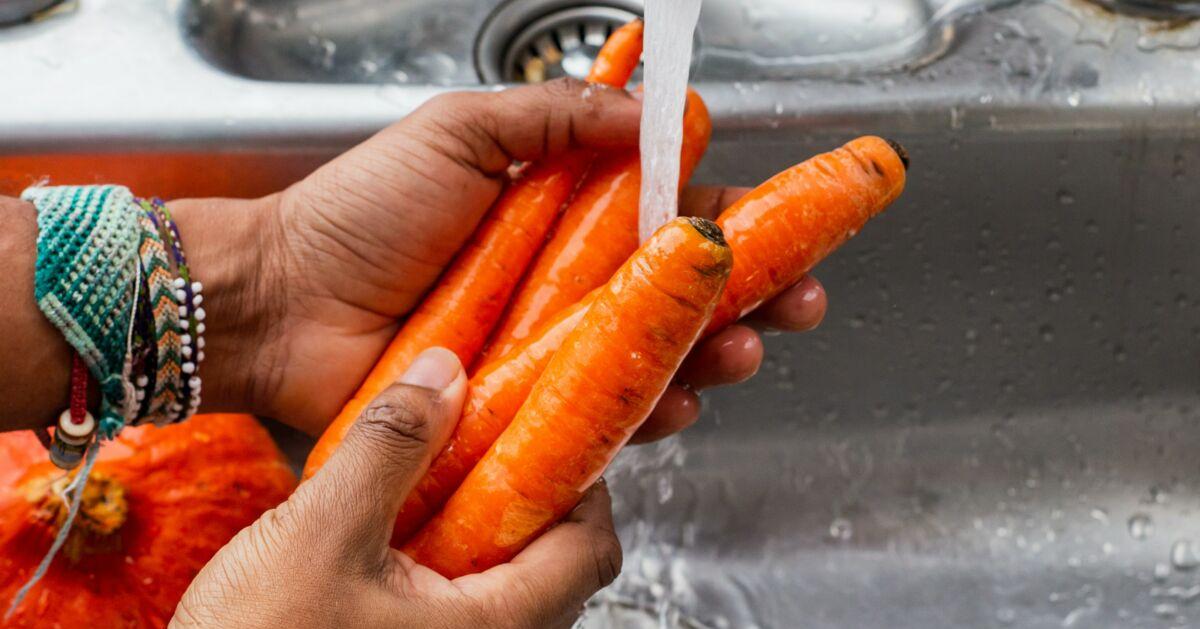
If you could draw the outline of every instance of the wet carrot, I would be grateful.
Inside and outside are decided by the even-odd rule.
[[[818,155],[777,175],[724,211],[716,222],[725,228],[735,260],[733,271],[707,333],[717,332],[756,304],[773,297],[811,269],[847,238],[856,233],[867,219],[885,209],[903,190],[908,159],[902,147],[878,138],[864,136],[832,152]],[[394,530],[393,545],[399,545],[436,512],[510,421],[555,352],[589,307],[595,292],[559,313],[498,360],[488,361],[473,375],[466,410],[446,446],[404,504]],[[777,256],[761,250],[770,239],[782,239]]]
[[[546,323],[542,331],[521,342],[506,359],[487,362],[470,378],[467,398],[461,418],[447,444],[431,463],[429,469],[406,498],[397,516],[391,542],[393,547],[399,547],[437,512],[511,421],[528,396],[538,378],[570,332],[577,327],[599,290],[598,289],[579,302],[561,312]]]
[[[587,78],[588,82],[617,86],[625,85],[639,65],[643,47],[644,23],[639,17],[619,28],[610,35],[594,61]]]
[[[438,514],[402,548],[419,562],[451,578],[484,570],[512,558],[530,541],[573,508],[652,409],[710,317],[732,265],[732,255],[715,224],[702,218],[679,218],[665,225],[617,271],[552,359],[514,419]]]
[[[594,160],[594,152],[574,149],[555,161],[533,165],[501,195],[467,244],[428,295],[418,305],[355,393],[328,427],[310,453],[304,469],[304,479],[309,478],[329,459],[367,404],[399,378],[419,352],[436,345],[453,350],[465,365],[473,364],[534,255],[540,249],[553,222]],[[643,25],[637,20],[617,30],[601,50],[602,67],[593,68],[588,80],[623,87],[636,68],[641,55]]]
[[[485,362],[505,355],[519,342],[556,313],[576,302],[593,289],[603,284],[638,247],[638,210],[641,181],[640,152],[629,150],[601,157],[596,161],[555,227],[550,238],[516,291],[481,360]],[[680,187],[685,185],[706,150],[711,133],[711,120],[702,98],[694,90],[689,90],[684,121],[684,137],[681,154]]]
[[[847,240],[857,234],[869,219],[881,212],[901,194],[906,182],[907,154],[899,144],[873,136],[865,136],[851,141],[840,148],[814,157],[776,175],[750,192],[722,213],[717,220],[735,253],[735,264],[731,278],[707,331],[712,333],[725,327],[793,284]]]

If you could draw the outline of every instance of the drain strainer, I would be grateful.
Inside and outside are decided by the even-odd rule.
[[[626,1],[580,6],[576,0],[516,0],[505,5],[494,14],[483,28],[476,47],[476,60],[482,79],[489,83],[511,82],[520,83],[536,83],[565,76],[584,78],[600,48],[613,30],[640,15],[640,2]]]
[[[1191,19],[1200,18],[1200,0],[1093,0],[1097,3],[1113,11],[1160,19]]]

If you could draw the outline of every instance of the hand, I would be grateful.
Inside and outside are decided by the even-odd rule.
[[[552,159],[574,145],[605,149],[637,146],[640,103],[626,92],[567,80],[491,93],[459,93],[442,95],[278,195],[232,208],[229,202],[194,209],[187,201],[173,204],[192,257],[207,256],[191,264],[202,277],[231,265],[230,249],[251,250],[258,259],[239,263],[254,274],[253,282],[206,290],[206,299],[224,299],[231,316],[210,311],[213,328],[224,324],[225,340],[210,339],[208,373],[237,373],[204,388],[216,406],[282,418],[311,433],[319,433],[341,408],[396,332],[403,317],[433,283],[501,191],[512,160]],[[735,325],[701,344],[636,439],[659,438],[694,422],[699,413],[699,389],[742,381],[758,370],[763,348],[756,329],[804,330],[814,327],[824,314],[825,296],[818,282],[809,278],[759,310],[749,325]],[[742,194],[742,189],[691,189],[682,196],[681,212],[712,216]],[[238,237],[246,224],[254,225],[250,236]],[[211,233],[199,238],[188,237],[192,230]]]
[[[508,564],[450,581],[388,546],[392,525],[402,501],[448,437],[457,420],[466,392],[466,378],[453,352],[438,347],[421,354],[399,383],[385,392],[365,411],[327,465],[284,503],[241,532],[210,561],[187,590],[170,625],[175,629],[215,628],[336,627],[570,627],[587,598],[612,581],[620,570],[621,548],[614,533],[608,493],[602,483],[593,488],[566,521],[549,530]]]

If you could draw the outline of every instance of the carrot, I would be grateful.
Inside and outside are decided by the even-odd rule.
[[[610,35],[594,61],[587,78],[588,82],[617,86],[625,85],[636,69],[640,62],[643,47],[644,21],[640,19],[635,19],[619,28]]]
[[[328,427],[310,453],[304,469],[304,479],[310,478],[330,457],[366,406],[402,375],[416,355],[428,347],[443,346],[455,352],[468,367],[478,355],[530,261],[543,244],[546,233],[596,156],[589,150],[571,150],[557,161],[533,165],[500,196],[470,241],[401,328],[354,395]],[[603,61],[589,75],[589,80],[622,87],[636,68],[641,55],[643,25],[637,20],[617,30],[598,55]]]
[[[599,288],[583,300],[563,311],[546,323],[541,334],[536,334],[524,341],[505,359],[487,362],[471,377],[463,413],[447,444],[431,463],[429,468],[406,498],[397,516],[391,542],[393,547],[399,547],[438,511],[496,439],[506,428],[528,396],[538,378],[570,332],[577,327]]]
[[[664,226],[618,270],[552,359],[515,418],[438,514],[402,549],[415,560],[451,578],[484,570],[512,558],[531,540],[573,508],[652,409],[710,317],[732,265],[732,255],[715,224],[705,219],[680,217]]]
[[[903,190],[908,159],[900,146],[874,137],[863,137],[832,152],[818,155],[777,175],[722,213],[717,222],[724,227],[735,258],[734,268],[707,333],[717,332],[755,304],[769,299],[800,278],[844,240],[860,230],[866,219],[884,210]],[[391,541],[398,546],[436,512],[509,423],[555,351],[587,311],[596,292],[565,309],[499,359],[486,362],[472,377],[465,411],[449,441],[403,504]],[[763,250],[774,246],[779,256]],[[770,244],[770,238],[783,243]]]
[[[891,204],[904,190],[908,161],[907,154],[899,144],[873,136],[865,136],[851,141],[839,149],[815,157],[776,175],[746,195],[722,213],[717,220],[735,253],[736,260],[731,278],[706,333],[722,329],[793,284],[847,240],[857,234],[866,222]]]
[[[545,247],[538,255],[497,327],[481,362],[501,357],[553,315],[577,301],[593,289],[603,284],[638,247],[638,210],[641,181],[640,152],[632,150],[612,154],[598,159],[562,215]],[[680,187],[686,184],[706,149],[711,133],[711,122],[707,108],[698,93],[689,89],[684,122],[684,138],[681,156]]]

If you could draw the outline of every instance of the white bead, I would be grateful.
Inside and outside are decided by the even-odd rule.
[[[201,385],[201,379],[197,376],[192,376],[188,381],[189,387],[196,391]]]
[[[138,389],[135,393],[135,398],[137,402],[141,402],[145,399],[146,391],[142,389]]]
[[[181,335],[180,340],[181,345],[190,345],[192,341],[191,335],[186,333]]]
[[[192,354],[192,349],[190,345],[185,345],[181,347],[181,352],[184,358],[190,358]]]
[[[180,289],[175,290],[175,294],[177,301],[182,302],[186,300],[187,296],[184,290]]]
[[[203,351],[199,351],[196,358],[197,362],[203,362],[205,359],[205,354]]]
[[[202,307],[200,308],[196,308],[194,315],[197,321],[203,321],[207,315]]]
[[[186,330],[188,329],[190,324],[188,319],[185,318],[180,320],[180,326],[181,330]]]
[[[201,337],[197,337],[196,342],[197,348],[201,349],[205,348],[206,344],[205,338]]]
[[[206,326],[203,322],[199,322],[196,327],[196,333],[199,335],[204,334],[206,330]]]
[[[177,413],[183,410],[183,406],[180,402],[176,402],[171,404],[171,411]]]
[[[203,295],[196,293],[198,294],[194,294],[192,302],[193,306],[200,306],[203,300]]]
[[[76,424],[71,421],[70,409],[63,411],[59,417],[58,426],[58,430],[64,440],[69,442],[78,444],[84,439],[89,437],[95,431],[96,425],[94,418],[89,412],[85,412],[84,418],[82,423]]]
[[[139,375],[137,378],[136,383],[138,387],[143,387],[147,386],[148,382],[148,377],[145,375]]]
[[[186,318],[188,315],[188,311],[187,306],[182,305],[178,307],[179,313],[179,318],[182,319]]]
[[[184,279],[180,277],[176,277],[173,281],[174,286],[179,289],[183,289],[185,287],[186,283]]]
[[[195,363],[189,361],[182,364],[182,371],[187,374],[191,374],[195,372],[196,368]]]
[[[202,283],[198,281],[194,281],[191,286],[193,293],[200,293],[203,289]]]

